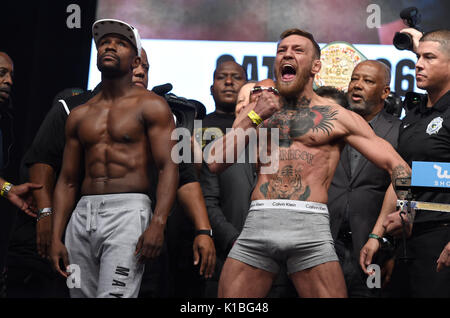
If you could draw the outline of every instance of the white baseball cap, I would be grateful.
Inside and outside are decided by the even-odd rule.
[[[141,41],[140,36],[138,30],[134,27],[125,22],[119,20],[111,19],[102,19],[95,22],[92,27],[92,34],[96,45],[98,48],[98,42],[104,35],[114,33],[122,35],[128,39],[135,47],[140,58],[141,54]]]

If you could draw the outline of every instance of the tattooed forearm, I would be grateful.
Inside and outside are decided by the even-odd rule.
[[[405,199],[408,192],[409,191],[399,190],[396,188],[398,179],[406,178],[410,178],[411,176],[411,171],[409,167],[409,166],[398,165],[393,169],[391,177],[393,186],[398,198],[401,199]]]
[[[402,165],[398,165],[393,169],[391,178],[394,185],[395,185],[396,179],[401,178],[410,178],[411,176],[411,172],[409,168]]]

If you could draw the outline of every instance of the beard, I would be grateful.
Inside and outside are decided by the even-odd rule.
[[[364,100],[359,103],[354,103],[349,97],[348,102],[349,106],[349,110],[350,110],[362,116],[363,117],[371,114],[373,110],[377,104],[375,102],[371,101],[366,101]]]
[[[276,87],[280,93],[280,95],[288,99],[292,98],[296,98],[299,94],[304,88],[310,79],[311,67],[307,68],[298,69],[294,80],[287,82],[281,81],[281,75],[279,71],[277,71],[276,76]]]
[[[102,74],[104,76],[107,78],[114,78],[122,76],[124,72],[121,69],[121,61],[120,59],[114,60],[114,63],[109,62],[109,63],[105,65],[104,61],[103,63],[101,56],[97,61],[97,67],[98,69]]]

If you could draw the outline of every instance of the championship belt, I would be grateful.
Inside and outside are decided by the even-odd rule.
[[[367,58],[352,45],[346,42],[333,42],[328,44],[321,49],[321,60],[322,66],[320,72],[316,74],[314,81],[315,87],[326,86],[333,86],[343,91],[347,91],[353,70],[356,65],[362,61],[367,60]]]

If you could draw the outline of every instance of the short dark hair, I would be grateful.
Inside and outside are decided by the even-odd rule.
[[[280,36],[280,38],[278,44],[279,45],[282,40],[289,36],[294,35],[298,35],[306,38],[310,40],[312,43],[315,49],[315,57],[319,60],[321,55],[320,51],[320,47],[316,41],[315,40],[312,34],[306,31],[301,30],[297,28],[290,28],[292,29],[285,30]]]
[[[444,29],[439,29],[437,30],[431,31],[424,34],[420,40],[420,42],[429,41],[434,41],[439,43],[443,50],[441,50],[449,55],[450,55],[449,50],[450,52],[450,30]]]
[[[245,81],[248,81],[248,77],[247,72],[243,66],[235,61],[234,59],[228,59],[224,60],[219,63],[219,60],[217,64],[216,63],[216,68],[213,73],[213,80],[215,80],[217,70],[223,63],[230,62],[234,62],[235,64],[241,68],[244,74]]]
[[[320,96],[326,98],[330,98],[334,100],[338,104],[344,107],[344,108],[348,108],[348,102],[345,93],[341,90],[335,87],[331,86],[322,86],[317,89],[316,89],[315,93]]]

